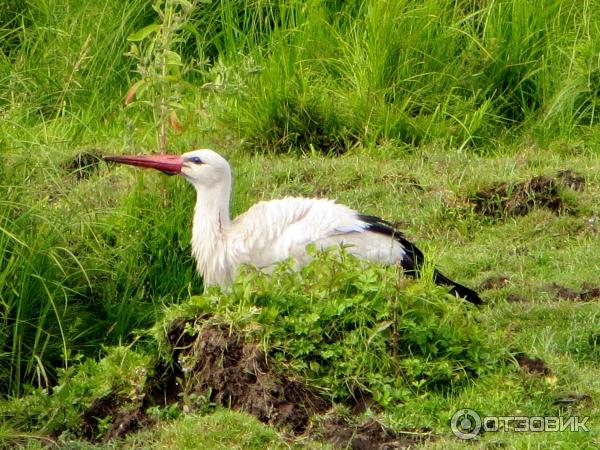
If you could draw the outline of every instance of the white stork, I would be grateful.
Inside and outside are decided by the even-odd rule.
[[[251,264],[263,269],[268,269],[277,263],[290,257],[294,258],[298,267],[305,265],[310,259],[306,252],[307,245],[312,243],[321,249],[337,245],[345,246],[348,252],[361,258],[391,264],[399,262],[407,274],[415,277],[425,261],[422,252],[389,223],[374,216],[362,215],[350,208],[327,199],[301,198],[290,197],[258,203],[231,221],[229,209],[232,179],[230,164],[213,150],[201,149],[179,155],[105,156],[105,160],[137,166],[153,168],[171,175],[181,174],[195,187],[197,194],[192,233],[192,252],[197,262],[197,267],[206,285],[216,284],[222,286],[231,285],[240,264]],[[482,300],[476,292],[449,279],[435,269],[434,274],[435,283],[450,286],[450,292],[475,304],[481,304]]]

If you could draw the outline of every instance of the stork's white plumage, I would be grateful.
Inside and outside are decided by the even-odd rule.
[[[267,270],[279,262],[291,257],[295,259],[298,268],[310,261],[305,249],[309,243],[323,249],[336,245],[344,245],[349,253],[365,259],[391,264],[399,262],[408,274],[417,275],[424,261],[422,252],[390,224],[376,217],[363,215],[348,207],[326,199],[300,198],[287,197],[282,199],[260,202],[231,221],[229,210],[232,177],[229,163],[215,151],[204,149],[186,153],[181,156],[167,155],[117,156],[104,157],[109,161],[154,168],[169,174],[182,174],[197,190],[197,198],[193,221],[192,252],[197,262],[197,267],[206,285],[215,284],[226,286],[232,282],[240,264],[251,264]],[[483,303],[476,292],[449,279],[436,270],[433,277],[436,283],[450,286],[450,291],[476,304]]]

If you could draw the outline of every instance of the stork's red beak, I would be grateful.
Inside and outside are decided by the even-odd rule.
[[[104,161],[109,161],[141,167],[153,168],[169,175],[180,174],[184,161],[180,156],[164,154],[162,155],[157,155],[119,156],[103,156]]]

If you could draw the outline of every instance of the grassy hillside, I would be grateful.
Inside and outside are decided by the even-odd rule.
[[[600,184],[598,150],[599,3],[591,1],[278,1],[163,2],[125,1],[7,0],[0,5],[0,409],[0,446],[35,446],[50,442],[76,446],[194,448],[194,426],[210,429],[212,448],[346,445],[350,438],[392,440],[429,447],[461,446],[448,427],[454,410],[473,407],[483,415],[590,415],[591,433],[486,433],[478,446],[591,448],[596,443],[600,401],[597,304],[600,296],[598,227]],[[256,201],[285,195],[326,196],[396,223],[446,274],[479,290],[487,305],[475,311],[448,298],[428,282],[397,281],[395,274],[344,262],[338,291],[325,291],[324,276],[333,263],[327,257],[311,272],[274,279],[245,274],[235,294],[212,292],[206,296],[190,255],[190,223],[194,193],[183,179],[104,165],[102,154],[154,152],[164,144],[174,153],[202,147],[214,148],[230,160],[235,174],[233,212],[241,212]],[[223,408],[228,403],[195,383],[161,404],[149,390],[157,373],[172,381],[160,365],[182,366],[167,330],[176,319],[190,322],[183,335],[199,337],[214,324],[230,327],[239,341],[262,349],[272,373],[298,381],[334,409],[329,414],[316,408],[303,432],[255,413],[269,428],[249,416]],[[114,434],[116,419],[128,411],[138,411],[130,433]],[[369,427],[374,418],[386,425],[387,438]],[[307,295],[297,292],[313,276]]]

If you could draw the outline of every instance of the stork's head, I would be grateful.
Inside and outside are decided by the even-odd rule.
[[[128,156],[108,156],[104,157],[105,160],[137,166],[157,169],[169,175],[181,174],[198,189],[210,187],[225,184],[229,184],[231,180],[231,176],[229,163],[222,157],[212,150],[205,149],[188,152],[180,156],[176,155],[150,155]]]
[[[230,166],[228,162],[221,156],[217,153],[208,149],[202,149],[189,152],[182,155],[182,167],[180,173],[190,181],[196,188],[209,187],[225,183],[229,183],[231,179]]]

